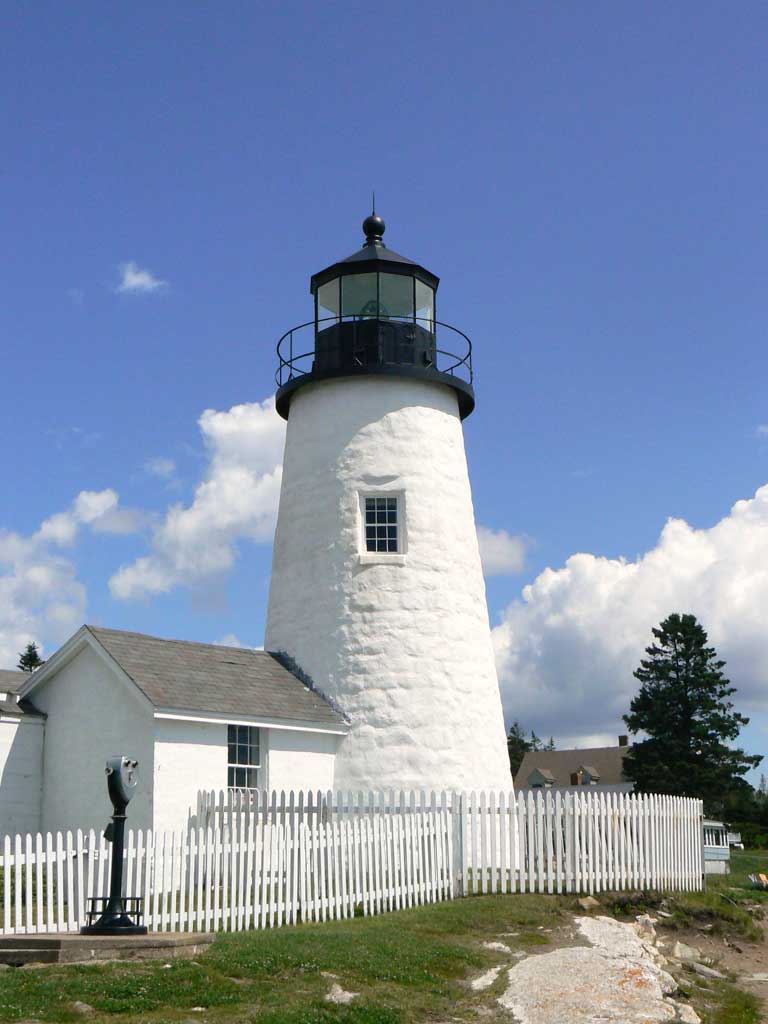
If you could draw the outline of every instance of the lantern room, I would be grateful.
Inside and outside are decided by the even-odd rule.
[[[474,409],[470,340],[459,330],[436,320],[435,300],[439,279],[425,268],[388,248],[383,241],[385,222],[374,212],[363,221],[365,243],[359,251],[312,276],[309,288],[314,300],[314,320],[288,331],[278,343],[277,410],[287,420],[291,398],[296,389],[314,380],[361,375],[397,375],[432,379],[448,385],[456,392],[461,416],[465,417]]]

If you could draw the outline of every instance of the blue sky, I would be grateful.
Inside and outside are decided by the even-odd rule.
[[[198,488],[241,457],[258,483],[270,467],[249,449],[221,454],[216,430],[205,443],[198,422],[202,412],[261,402],[271,394],[277,337],[310,315],[309,275],[357,246],[372,187],[392,246],[440,274],[439,315],[474,338],[478,407],[465,426],[477,517],[488,530],[506,530],[526,556],[503,558],[487,582],[508,715],[566,742],[617,732],[649,628],[670,610],[697,610],[730,666],[753,722],[743,740],[755,753],[768,749],[768,667],[760,611],[768,601],[768,494],[733,518],[731,508],[768,482],[768,408],[765,397],[768,239],[764,226],[768,183],[765,44],[768,8],[755,3],[529,3],[352,5],[138,3],[5,5],[0,83],[3,148],[0,218],[7,254],[0,280],[0,343],[2,350],[0,553],[0,656],[10,666],[19,640],[32,635],[50,650],[81,620],[193,639],[262,643],[270,561],[268,521],[226,527],[210,508],[231,564],[207,573],[183,568],[178,536],[164,592],[115,593],[115,573],[167,545],[169,507],[199,507]],[[245,426],[272,451],[275,432],[257,406]],[[683,519],[691,529],[659,541],[667,518]],[[72,503],[82,491],[112,493],[98,506]],[[41,523],[62,512],[67,520],[39,535]],[[593,559],[565,564],[580,551]]]

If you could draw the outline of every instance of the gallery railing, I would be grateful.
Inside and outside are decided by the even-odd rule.
[[[412,317],[389,317],[380,315],[372,318],[359,316],[331,317],[313,320],[290,329],[279,340],[276,347],[279,362],[276,377],[277,386],[282,387],[295,379],[316,372],[316,356],[321,355],[325,364],[336,360],[351,367],[396,366],[416,365],[452,376],[466,384],[472,384],[472,345],[469,337],[456,327],[430,318]],[[372,327],[386,328],[389,324],[395,328],[389,345],[371,343]],[[450,347],[440,347],[441,342]]]

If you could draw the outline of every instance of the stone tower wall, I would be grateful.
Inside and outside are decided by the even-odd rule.
[[[336,760],[336,788],[512,789],[462,431],[455,393],[443,385],[388,376],[310,383],[296,392],[291,401],[268,611],[266,649],[287,652],[326,695],[335,701],[351,721],[351,733],[341,742]],[[405,513],[405,552],[379,561],[365,553],[360,505],[361,494],[401,494]]]

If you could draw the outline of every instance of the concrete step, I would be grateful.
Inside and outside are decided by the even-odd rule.
[[[9,949],[57,949],[61,947],[62,941],[62,934],[55,933],[50,935],[20,935],[4,936],[0,937],[0,950]]]
[[[214,933],[151,933],[147,935],[110,935],[84,936],[74,932],[43,935],[0,936],[0,965],[14,965],[41,963],[76,963],[123,959],[169,959],[179,957],[191,958],[200,955],[213,941]]]
[[[0,964],[15,966],[31,963],[58,963],[60,958],[60,950],[56,948],[43,948],[25,947],[16,949],[8,948],[0,949]]]

